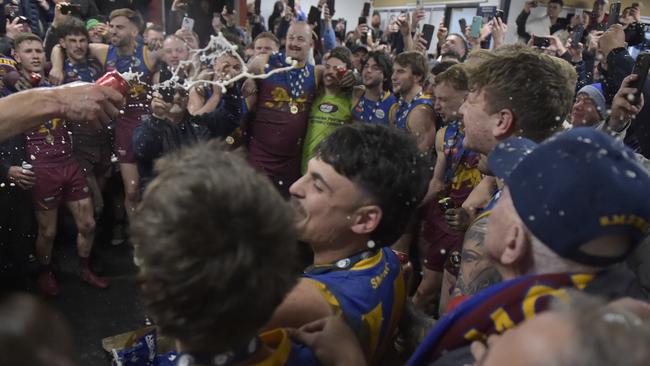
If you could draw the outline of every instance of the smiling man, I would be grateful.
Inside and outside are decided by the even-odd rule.
[[[352,94],[350,88],[342,88],[340,85],[340,80],[347,71],[352,68],[351,57],[350,51],[344,47],[336,47],[330,51],[330,55],[324,63],[325,66],[323,74],[323,88],[314,102],[310,111],[307,130],[303,146],[302,167],[302,173],[306,173],[308,162],[313,156],[317,145],[337,128],[352,121]]]
[[[386,349],[392,344],[392,337],[401,315],[406,293],[399,260],[388,247],[400,236],[425,192],[430,173],[428,159],[418,151],[414,139],[403,132],[385,127],[367,124],[354,124],[338,128],[318,146],[315,157],[309,161],[307,173],[291,187],[292,201],[297,213],[297,226],[300,240],[310,245],[314,254],[314,265],[306,268],[302,279],[277,310],[267,328],[271,329],[280,326],[296,327],[331,314],[343,314],[348,323],[357,333],[369,364],[377,363]]]
[[[302,144],[307,128],[307,121],[317,88],[316,67],[307,63],[308,56],[313,44],[310,26],[304,22],[295,22],[288,29],[285,53],[260,54],[251,61],[248,71],[259,74],[267,73],[274,69],[289,66],[287,58],[297,61],[299,66],[289,71],[275,74],[267,78],[256,81],[257,95],[246,95],[252,114],[248,127],[248,146],[250,162],[259,170],[269,177],[283,194],[288,197],[289,186],[300,177],[300,171]]]

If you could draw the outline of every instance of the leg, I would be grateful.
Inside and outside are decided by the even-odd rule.
[[[43,265],[50,265],[51,261],[51,256],[53,244],[56,235],[57,227],[57,219],[58,209],[53,209],[49,210],[36,210],[36,216],[38,227],[38,231],[36,243],[36,253],[39,263]]]
[[[90,256],[94,240],[95,230],[95,221],[93,217],[93,208],[91,198],[85,198],[80,200],[68,202],[67,205],[73,215],[78,230],[77,243],[77,248],[80,259],[80,273],[82,280],[97,288],[104,288],[108,287],[107,281],[103,278],[96,276],[90,268]]]
[[[130,218],[136,207],[139,199],[139,174],[136,165],[131,163],[120,163],[120,167],[122,179],[124,185],[125,203],[125,209],[127,213],[127,217]]]
[[[92,203],[94,210],[95,217],[99,218],[103,209],[103,202],[102,191],[95,175],[90,172],[87,177],[87,182],[91,192],[92,196]]]
[[[95,234],[95,221],[93,217],[93,206],[91,198],[86,198],[78,201],[67,202],[67,205],[73,216],[78,229],[77,240],[77,245],[78,255],[83,258],[89,257],[93,245]]]
[[[48,210],[36,210],[36,218],[38,225],[38,231],[36,243],[36,255],[41,267],[38,282],[40,289],[47,295],[54,296],[58,294],[59,290],[58,284],[52,272],[51,265],[51,258],[53,242],[56,234],[57,216],[58,210],[56,208]]]
[[[423,273],[423,278],[417,289],[416,293],[413,297],[413,302],[416,307],[427,313],[431,313],[430,311],[432,306],[440,296],[443,274],[442,272],[433,271],[425,267]]]

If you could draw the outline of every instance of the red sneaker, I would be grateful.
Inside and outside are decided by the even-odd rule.
[[[41,272],[39,276],[37,281],[40,288],[42,292],[49,296],[54,296],[58,295],[59,291],[59,287],[57,282],[51,270],[46,272]]]
[[[106,279],[98,276],[91,271],[89,270],[82,270],[80,276],[82,280],[92,286],[97,288],[104,289],[108,287],[108,283]]]

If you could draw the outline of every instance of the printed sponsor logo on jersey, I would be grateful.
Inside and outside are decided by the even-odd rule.
[[[338,107],[332,104],[328,103],[323,103],[319,106],[319,110],[324,113],[333,113],[337,111],[338,109]]]

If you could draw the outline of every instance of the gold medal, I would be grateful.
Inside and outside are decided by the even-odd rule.
[[[47,136],[46,137],[46,142],[49,144],[53,145],[54,143],[54,138],[52,134],[48,132]]]
[[[297,105],[296,104],[292,104],[290,107],[290,112],[295,115],[296,114],[297,114],[299,110]]]

